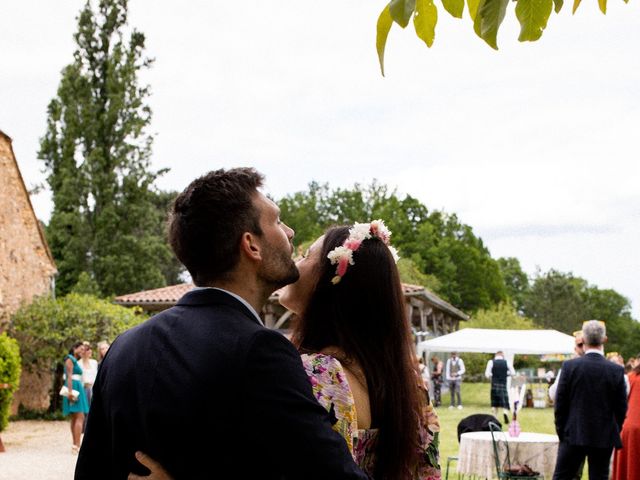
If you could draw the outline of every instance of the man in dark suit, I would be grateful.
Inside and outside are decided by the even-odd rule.
[[[567,480],[573,478],[579,465],[586,457],[588,461],[590,480],[607,480],[613,448],[621,448],[620,432],[627,410],[626,390],[623,367],[606,360],[604,356],[603,348],[606,338],[604,323],[594,320],[583,323],[584,356],[567,361],[563,364],[556,394],[555,407],[555,423],[560,442],[553,480]]]
[[[284,336],[263,326],[257,313],[274,290],[298,279],[298,272],[291,257],[293,230],[280,221],[278,207],[258,190],[264,178],[253,169],[216,170],[194,181],[178,196],[172,208],[169,232],[172,249],[189,271],[197,288],[183,296],[177,305],[119,336],[112,344],[100,368],[94,388],[94,397],[75,473],[75,479],[125,479],[130,471],[140,475],[148,473],[134,458],[135,451],[142,451],[162,464],[175,479],[366,479],[355,464],[342,437],[331,429],[331,416],[316,402],[297,351]]]

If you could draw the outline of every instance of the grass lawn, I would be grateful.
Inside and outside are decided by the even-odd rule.
[[[450,400],[448,392],[442,396],[442,405],[436,409],[440,420],[440,459],[443,477],[446,467],[446,460],[448,456],[454,456],[458,454],[457,426],[461,419],[475,413],[486,413],[491,414],[490,399],[490,383],[467,383],[463,382],[461,388],[461,397],[464,408],[461,410],[448,408]],[[518,419],[522,431],[555,434],[553,408],[524,408],[518,412]],[[503,423],[500,412],[497,417]],[[455,473],[455,466],[453,462],[451,467]],[[502,430],[506,430],[504,424]]]

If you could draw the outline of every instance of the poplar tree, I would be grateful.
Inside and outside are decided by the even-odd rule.
[[[77,47],[72,62],[64,68],[57,93],[48,106],[47,130],[41,141],[39,157],[44,163],[53,197],[54,208],[47,230],[48,239],[58,267],[57,292],[65,295],[78,282],[81,272],[87,272],[103,295],[121,294],[165,285],[162,267],[171,261],[171,254],[158,223],[156,179],[165,172],[151,170],[150,159],[153,136],[147,132],[151,119],[151,111],[146,102],[150,93],[149,86],[140,85],[139,74],[153,63],[144,54],[145,36],[134,29],[127,30],[127,0],[100,0],[96,6],[88,0],[78,17],[78,29],[74,36]]]

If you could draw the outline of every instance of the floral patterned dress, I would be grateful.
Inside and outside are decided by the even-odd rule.
[[[341,363],[334,357],[323,354],[302,354],[301,359],[311,383],[314,395],[320,404],[325,407],[330,414],[334,423],[333,428],[344,437],[355,461],[365,473],[372,476],[375,464],[375,449],[378,433],[377,429],[357,429],[355,402]],[[438,455],[438,446],[439,424],[437,415],[430,402],[425,408],[421,419],[419,435],[420,461],[413,476],[414,480],[439,480],[441,476]],[[422,381],[419,377],[419,386],[426,395],[426,389]]]

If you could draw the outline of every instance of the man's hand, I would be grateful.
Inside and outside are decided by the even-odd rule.
[[[173,479],[160,463],[150,457],[146,454],[138,450],[135,454],[137,461],[149,469],[151,473],[147,476],[140,476],[133,473],[130,473],[127,478],[129,480],[173,480]]]

